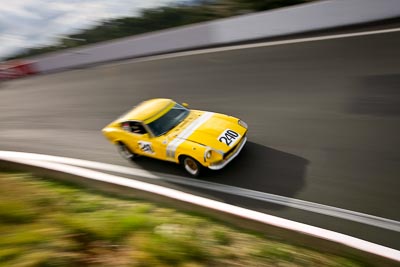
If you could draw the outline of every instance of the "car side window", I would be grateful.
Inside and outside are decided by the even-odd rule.
[[[146,134],[147,132],[144,127],[140,122],[132,121],[129,121],[122,123],[122,128],[126,131],[137,134]]]

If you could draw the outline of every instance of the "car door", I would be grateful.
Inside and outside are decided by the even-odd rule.
[[[147,130],[141,122],[135,121],[129,121],[122,124],[125,131],[129,132],[131,136],[129,144],[129,147],[133,148],[134,152],[140,155],[161,159],[165,159],[166,143],[162,141],[162,137],[153,137]]]

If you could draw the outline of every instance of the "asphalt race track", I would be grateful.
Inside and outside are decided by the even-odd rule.
[[[150,171],[187,176],[178,165],[142,158],[133,164],[124,161],[100,133],[101,128],[137,103],[147,98],[166,97],[189,103],[191,108],[231,114],[241,118],[249,124],[249,141],[241,155],[222,171],[205,173],[204,180],[295,198],[400,221],[400,32],[263,47],[148,61],[134,61],[4,82],[0,86],[0,150],[25,151],[92,160],[141,168]],[[400,233],[332,217],[240,197],[187,187],[179,185],[181,189],[238,205],[347,234],[400,250]]]

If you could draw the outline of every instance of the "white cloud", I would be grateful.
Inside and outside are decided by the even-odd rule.
[[[0,6],[0,58],[5,57],[23,48],[50,44],[58,36],[74,32],[79,29],[90,27],[100,20],[124,16],[128,16],[137,15],[141,9],[164,5],[171,3],[177,2],[182,0],[75,0],[61,0],[57,1],[49,0],[12,0],[6,4],[2,3]]]

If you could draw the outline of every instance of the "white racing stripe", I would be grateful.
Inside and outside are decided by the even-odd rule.
[[[190,124],[173,140],[168,144],[167,149],[167,157],[173,159],[175,158],[175,154],[176,150],[180,144],[184,142],[192,133],[204,123],[211,118],[214,114],[213,112],[204,112],[200,117],[195,120]]]
[[[319,238],[332,241],[370,253],[382,256],[400,262],[400,251],[376,244],[363,240],[339,233],[324,229],[289,220],[247,209],[216,201],[164,187],[104,173],[60,163],[43,161],[47,156],[53,160],[61,160],[61,157],[51,157],[44,155],[40,155],[34,159],[36,154],[16,152],[0,151],[0,159],[8,160],[16,162],[58,171],[75,175],[89,179],[115,184],[144,191],[164,196],[218,211],[231,214],[248,219],[313,236]],[[27,159],[29,155],[32,159]],[[75,162],[79,163],[80,159]],[[17,157],[20,153],[20,158]]]

